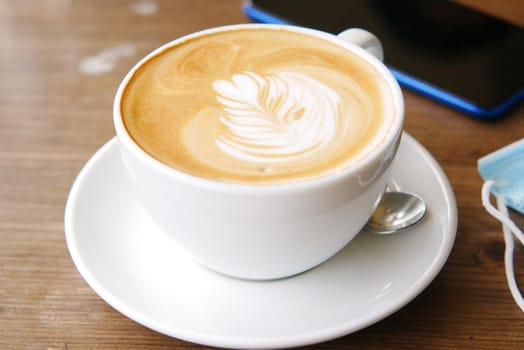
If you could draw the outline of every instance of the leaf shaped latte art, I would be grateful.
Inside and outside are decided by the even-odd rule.
[[[340,97],[334,90],[316,80],[301,73],[281,71],[267,76],[261,76],[252,72],[246,72],[232,76],[231,81],[219,80],[212,85],[217,94],[217,100],[222,104],[225,114],[219,118],[225,129],[215,142],[220,149],[231,156],[248,161],[266,163],[292,161],[309,155],[326,146],[334,138],[340,118]]]

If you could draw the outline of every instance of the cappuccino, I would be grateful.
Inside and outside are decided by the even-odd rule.
[[[125,128],[129,134],[142,149],[156,159],[177,170],[202,178],[225,182],[265,184],[292,182],[327,176],[352,166],[379,146],[393,124],[396,113],[390,87],[374,66],[350,50],[332,41],[290,30],[258,27],[254,28],[231,29],[194,37],[176,43],[151,57],[136,70],[124,90],[120,106]]]

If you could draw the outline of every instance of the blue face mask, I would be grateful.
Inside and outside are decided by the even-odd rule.
[[[490,191],[495,195],[504,197],[504,200],[507,205],[524,215],[524,138],[478,160],[478,170],[485,181],[493,180],[493,184]]]
[[[482,188],[482,203],[488,212],[503,224],[503,230],[506,247],[505,254],[505,261],[506,275],[509,288],[514,299],[523,312],[524,310],[524,300],[517,286],[513,266],[514,237],[518,239],[524,246],[524,235],[520,229],[511,219],[507,210],[507,205],[524,215],[524,138],[490,154],[478,160],[478,170],[485,182]],[[491,203],[490,196],[490,192],[496,199],[497,205],[496,207]]]

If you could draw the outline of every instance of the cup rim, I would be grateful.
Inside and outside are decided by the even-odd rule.
[[[371,163],[393,143],[401,136],[404,119],[404,100],[400,86],[392,74],[382,62],[370,53],[357,45],[342,39],[333,34],[315,29],[291,25],[279,24],[247,23],[221,26],[205,29],[188,34],[167,42],[150,52],[139,60],[126,74],[120,83],[116,92],[113,104],[113,119],[118,141],[149,166],[162,173],[186,183],[201,187],[233,192],[250,190],[254,192],[283,191],[298,191],[319,186],[329,185],[351,176]],[[171,167],[150,155],[135,142],[125,127],[121,112],[121,101],[123,93],[127,85],[138,69],[153,57],[170,48],[197,37],[215,33],[245,29],[259,28],[297,32],[329,41],[339,45],[357,55],[373,66],[385,81],[391,93],[395,112],[390,128],[386,132],[381,142],[362,159],[360,159],[350,167],[324,176],[274,183],[241,183],[203,178]]]

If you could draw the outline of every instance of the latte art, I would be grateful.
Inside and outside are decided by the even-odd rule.
[[[175,169],[198,177],[225,182],[270,184],[304,180],[326,176],[351,166],[367,155],[381,143],[392,124],[395,114],[390,90],[385,81],[372,65],[346,48],[328,40],[287,30],[278,30],[260,27],[247,29],[215,32],[178,42],[151,57],[134,72],[122,94],[121,111],[126,130],[138,145],[151,156]]]
[[[223,106],[226,114],[219,119],[226,128],[216,141],[217,146],[224,152],[234,157],[249,161],[267,164],[292,161],[298,158],[306,157],[312,153],[324,147],[334,138],[340,117],[340,97],[336,92],[319,82],[301,73],[282,71],[263,77],[255,73],[249,72],[234,75],[230,81],[220,80],[212,84],[218,94],[217,99]]]

